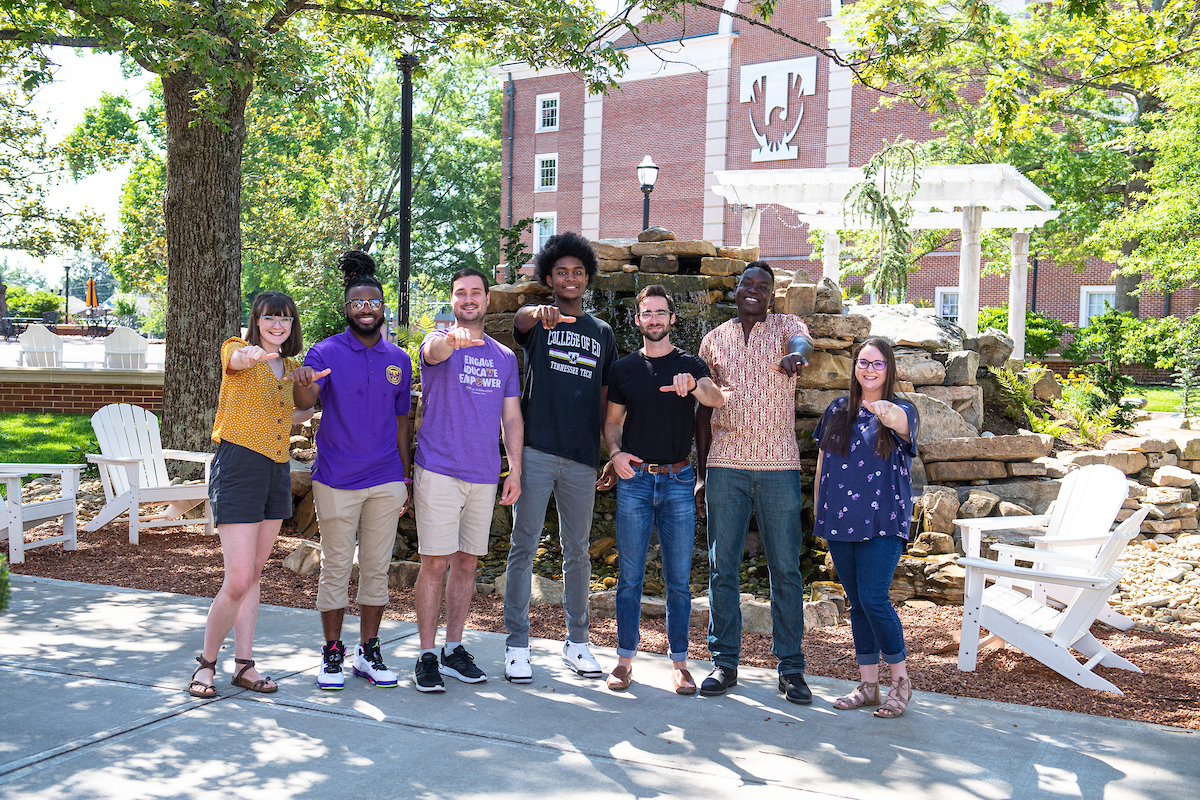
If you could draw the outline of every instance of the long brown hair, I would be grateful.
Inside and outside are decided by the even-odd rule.
[[[889,342],[884,338],[873,337],[860,344],[855,350],[851,359],[851,368],[852,376],[850,388],[849,401],[842,407],[836,410],[830,420],[829,433],[826,438],[827,446],[822,448],[827,452],[845,457],[849,455],[850,442],[862,399],[862,388],[857,378],[856,365],[860,353],[866,346],[874,346],[882,355],[887,364],[884,382],[884,390],[883,399],[894,402],[897,370],[894,352]],[[877,454],[884,459],[889,458],[895,446],[894,437],[885,435],[881,429],[877,444]]]
[[[284,357],[294,357],[303,350],[302,333],[297,307],[291,297],[281,292],[268,291],[258,294],[252,306],[246,340],[253,345],[261,346],[262,342],[258,324],[260,317],[264,315],[287,316],[292,317],[291,335],[281,344],[280,355]]]

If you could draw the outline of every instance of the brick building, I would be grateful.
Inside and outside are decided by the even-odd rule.
[[[768,31],[715,11],[692,9],[681,19],[643,27],[637,38],[627,32],[613,43],[629,56],[629,68],[606,95],[589,95],[581,77],[555,68],[535,69],[520,63],[504,64],[495,70],[505,85],[501,217],[506,226],[529,216],[538,218],[530,243],[534,251],[556,230],[576,230],[591,238],[630,237],[640,231],[643,197],[636,179],[636,166],[647,153],[661,167],[651,199],[650,221],[675,231],[681,239],[706,239],[721,245],[741,242],[741,212],[711,190],[718,170],[860,167],[887,143],[902,137],[922,142],[932,136],[927,115],[910,105],[876,110],[879,95],[851,82],[851,72],[822,55]],[[1081,272],[1054,264],[1053,254],[1032,252],[1027,292],[1031,308],[1079,326],[1115,296],[1110,264],[1094,260]],[[802,267],[819,276],[807,229],[787,207],[767,206],[761,210],[759,238],[763,258],[787,268]],[[909,299],[955,315],[959,252],[945,251],[929,257],[909,279]],[[829,44],[832,0],[780,0],[773,22],[808,42]],[[1167,305],[1176,316],[1193,313],[1200,296],[1190,289],[1170,296],[1144,294],[1140,300],[1141,317],[1162,316]],[[980,285],[979,307],[1002,305],[1008,297],[1008,276],[985,276]],[[725,10],[747,12],[737,0],[724,0]]]

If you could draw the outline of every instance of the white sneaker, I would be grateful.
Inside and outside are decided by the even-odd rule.
[[[565,665],[581,676],[592,678],[600,678],[604,674],[600,665],[590,652],[589,643],[576,643],[568,641],[564,643],[562,658]]]
[[[394,672],[386,667],[381,656],[379,639],[375,637],[368,642],[357,646],[352,671],[354,676],[366,679],[372,685],[383,688],[395,688],[398,684],[398,677]]]
[[[532,670],[530,662],[530,647],[506,647],[505,656],[505,679],[513,683],[527,684],[532,682]]]
[[[337,641],[332,645],[327,645],[322,647],[322,665],[317,675],[317,682],[319,687],[324,690],[342,690],[344,686],[344,679],[343,662],[345,655],[345,649],[341,641]]]

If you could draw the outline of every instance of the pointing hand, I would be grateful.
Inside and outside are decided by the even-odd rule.
[[[455,350],[468,347],[483,346],[486,341],[479,339],[474,339],[469,329],[465,328],[455,327],[448,332],[447,339],[451,347]]]
[[[328,368],[319,372],[314,371],[311,367],[303,366],[294,370],[284,377],[283,380],[289,380],[294,382],[297,387],[304,388],[308,388],[317,380],[330,374],[331,370]]]
[[[689,393],[695,389],[697,384],[695,378],[689,373],[679,373],[673,377],[672,384],[660,387],[659,392],[675,392],[681,397],[686,397]]]
[[[554,329],[560,322],[571,323],[576,321],[575,316],[564,315],[557,306],[551,305],[540,305],[535,308],[533,312],[533,317],[535,321],[540,321],[542,325],[545,329]]]

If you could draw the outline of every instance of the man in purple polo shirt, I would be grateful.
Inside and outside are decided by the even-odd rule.
[[[396,687],[398,678],[383,662],[377,633],[388,597],[388,572],[400,515],[408,508],[409,419],[412,366],[408,354],[379,335],[384,321],[382,287],[374,274],[374,260],[361,251],[348,251],[340,260],[345,279],[346,330],[311,347],[304,362],[318,371],[329,369],[330,375],[315,381],[297,381],[294,391],[297,408],[309,408],[320,398],[323,411],[316,438],[318,455],[313,471],[313,490],[322,544],[322,562],[317,599],[326,643],[317,682],[321,689],[340,690],[344,685],[343,661],[346,653],[341,634],[356,543],[359,553],[360,643],[353,662],[353,674],[381,687]]]
[[[502,429],[509,465],[500,502],[510,506],[520,494],[523,421],[519,403],[520,387],[516,358],[512,351],[484,333],[484,317],[488,304],[488,278],[476,269],[463,269],[451,278],[452,305],[456,326],[428,333],[421,346],[423,421],[417,436],[414,490],[421,565],[416,585],[416,605],[421,651],[414,672],[415,689],[424,692],[444,692],[443,674],[468,683],[480,683],[487,679],[461,641],[473,588],[478,557],[486,554],[501,465],[498,439]],[[439,659],[434,649],[444,585],[446,642]]]

